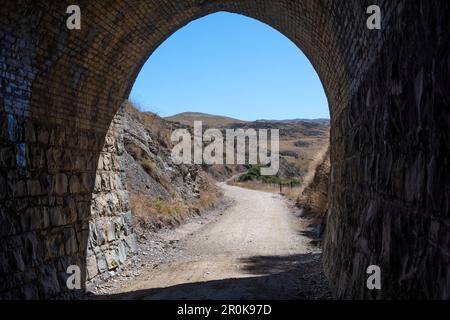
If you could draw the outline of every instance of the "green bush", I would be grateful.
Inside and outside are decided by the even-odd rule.
[[[243,182],[260,180],[261,176],[261,172],[260,167],[256,166],[252,166],[247,172],[239,177],[239,182]]]

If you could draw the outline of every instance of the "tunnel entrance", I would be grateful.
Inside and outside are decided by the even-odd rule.
[[[279,279],[276,288],[265,287],[266,295],[277,296],[283,285],[288,288],[292,298],[297,298],[298,292],[292,281],[301,264],[290,263],[290,256],[306,254],[314,251],[320,260],[319,248],[307,246],[298,222],[286,207],[283,197],[272,204],[264,193],[241,191],[240,197],[233,191],[242,188],[260,189],[278,195],[280,189],[293,202],[297,201],[304,181],[319,153],[329,145],[329,107],[321,82],[312,65],[296,46],[277,31],[253,19],[231,13],[218,13],[195,21],[175,34],[159,47],[140,72],[131,94],[138,102],[125,101],[108,132],[105,146],[100,158],[93,201],[87,257],[88,287],[102,295],[114,292],[114,288],[124,292],[142,279],[140,287],[157,286],[163,278],[167,285],[181,285],[177,281],[189,281],[206,274],[212,280],[224,280],[228,277],[251,277],[250,269],[260,269],[255,266],[267,256],[277,265],[271,269],[267,263],[262,275]],[[223,237],[198,228],[209,223],[218,210],[220,215],[237,219],[227,227],[228,232],[220,249],[214,245]],[[193,237],[204,232],[210,247],[205,247],[183,235],[187,228]],[[257,199],[259,194],[259,203],[268,202],[265,210],[245,206],[249,198]],[[270,207],[274,215],[278,212],[280,222],[274,221],[272,214],[262,215]],[[247,268],[237,268],[241,261],[252,261]],[[236,176],[233,188],[223,182]],[[308,262],[318,266],[317,274],[322,274],[319,260]],[[225,293],[210,291],[211,298]],[[272,232],[267,233],[268,222],[273,227]],[[219,257],[229,250],[229,258]],[[246,179],[257,170],[258,176]],[[194,272],[187,280],[182,276]],[[243,244],[238,250],[233,243]],[[238,289],[234,299],[241,297]],[[169,275],[160,269],[171,270]],[[154,278],[151,284],[144,279]],[[102,281],[111,275],[115,278]],[[327,213],[323,210],[320,219]],[[248,221],[253,214],[253,223]]]
[[[0,40],[2,80],[0,90],[0,169],[0,224],[2,241],[0,245],[1,298],[72,298],[76,292],[65,289],[67,267],[71,265],[85,266],[91,203],[98,163],[111,122],[148,56],[174,32],[194,19],[219,11],[243,14],[272,26],[293,41],[310,59],[322,81],[329,101],[331,114],[331,164],[330,207],[324,249],[324,266],[339,298],[449,298],[448,211],[450,178],[447,173],[449,148],[448,119],[449,45],[450,29],[446,13],[450,10],[448,2],[377,1],[383,13],[382,30],[368,30],[366,23],[366,8],[373,4],[359,1],[243,1],[157,1],[133,3],[114,1],[92,3],[78,0],[82,13],[82,28],[75,31],[66,29],[67,3],[7,2],[0,14]],[[382,291],[369,292],[365,286],[367,265],[379,265],[383,271]]]

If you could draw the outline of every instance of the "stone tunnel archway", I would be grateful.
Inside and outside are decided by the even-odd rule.
[[[450,294],[448,219],[450,194],[449,157],[449,94],[447,88],[450,70],[450,27],[446,14],[450,8],[448,1],[376,1],[383,12],[383,29],[377,32],[366,28],[366,9],[373,1],[260,0],[178,1],[78,1],[82,14],[82,30],[69,31],[66,27],[66,7],[72,3],[22,0],[5,4],[0,14],[0,65],[2,76],[0,91],[0,235],[3,240],[0,244],[0,296],[4,298],[20,297],[31,298],[72,297],[73,293],[65,289],[66,267],[75,264],[84,267],[89,233],[90,207],[98,162],[109,126],[121,103],[127,96],[141,67],[156,47],[178,29],[194,19],[219,11],[243,14],[269,24],[295,42],[310,59],[322,81],[329,100],[332,118],[330,209],[324,252],[325,268],[339,298],[400,298],[411,297],[448,298]],[[383,290],[376,293],[365,290],[366,268],[373,263],[383,269]]]

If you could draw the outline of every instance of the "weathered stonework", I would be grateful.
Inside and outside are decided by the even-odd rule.
[[[450,200],[449,152],[450,96],[448,89],[450,69],[450,28],[448,16],[450,5],[449,1],[333,0],[245,0],[77,1],[82,10],[82,30],[69,32],[66,27],[66,11],[69,1],[19,0],[4,3],[0,12],[0,292],[0,298],[70,298],[77,293],[65,289],[66,268],[70,265],[89,266],[89,274],[114,268],[127,237],[125,195],[100,204],[112,182],[120,191],[120,173],[112,168],[114,161],[103,148],[110,124],[122,101],[127,98],[134,79],[149,55],[174,32],[192,20],[221,10],[243,14],[267,23],[289,37],[311,60],[325,87],[332,115],[330,208],[325,245],[325,268],[339,298],[450,298],[449,250]],[[365,290],[366,266],[377,263],[383,270],[383,290],[378,293]],[[366,28],[366,7],[377,2],[383,13],[382,31],[371,31]],[[97,224],[106,232],[97,232],[97,238],[109,244],[88,243],[90,230]],[[120,220],[119,227],[108,227],[108,216]],[[96,175],[100,154],[105,177]],[[92,199],[99,210],[93,221],[91,215]],[[100,209],[114,204],[114,210],[106,211]]]
[[[135,239],[132,228],[131,213],[129,204],[125,169],[122,163],[122,157],[124,153],[123,132],[123,125],[124,107],[122,107],[114,118],[106,136],[104,146],[99,158],[94,188],[92,196],[90,230],[87,253],[87,279],[92,280],[99,275],[108,275],[108,273],[117,269],[135,249]]]
[[[0,230],[1,234],[0,251],[0,298],[22,298],[31,299],[61,297],[72,297],[79,292],[66,290],[67,267],[71,265],[86,266],[85,256],[89,231],[90,207],[96,169],[98,144],[103,138],[89,132],[55,125],[51,126],[41,123],[24,119],[22,125],[17,127],[17,142],[25,144],[25,166],[17,166],[14,144],[2,138],[2,149],[7,151],[2,154],[2,165],[1,172],[2,192],[0,206]]]

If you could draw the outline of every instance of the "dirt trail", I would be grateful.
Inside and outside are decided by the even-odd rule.
[[[182,235],[178,241],[177,247],[183,251],[183,257],[173,262],[162,264],[141,274],[109,296],[116,299],[301,299],[329,298],[327,283],[321,271],[320,252],[309,245],[309,239],[302,235],[304,224],[294,213],[282,196],[221,184],[225,197],[233,200],[233,204],[216,219],[190,234],[186,234],[187,225],[174,235]]]

